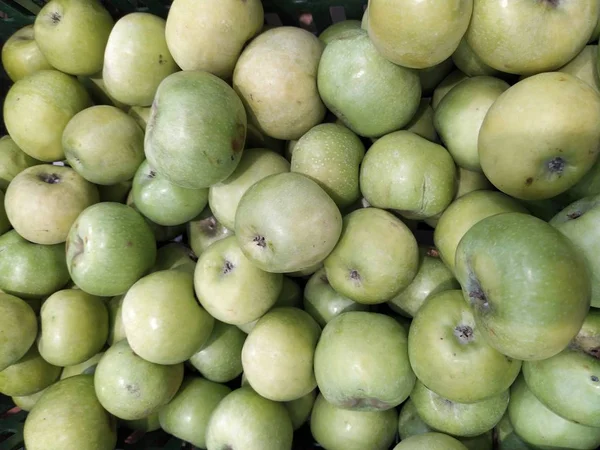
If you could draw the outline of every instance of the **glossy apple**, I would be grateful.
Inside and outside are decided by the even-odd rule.
[[[2,47],[2,65],[10,79],[15,82],[39,70],[51,69],[53,68],[42,53],[34,37],[34,29],[33,25],[26,25],[15,32],[7,39]]]
[[[0,334],[0,371],[2,371],[19,360],[24,356],[34,343],[38,332],[38,323],[36,315],[31,307],[28,303],[17,297],[8,294],[0,293],[0,329],[2,329],[2,334]]]
[[[60,376],[61,368],[53,365],[44,360],[40,354],[36,345],[32,345],[24,356],[10,366],[0,372],[0,393],[9,396],[24,396],[33,394],[48,387],[56,381]]]
[[[10,136],[6,135],[1,137],[0,138],[0,190],[5,191],[10,183],[16,175],[27,168],[42,163],[22,151],[16,144]]]
[[[199,215],[187,223],[186,228],[189,244],[196,256],[198,257],[213,243],[218,240],[223,239],[234,234],[232,230],[223,226],[216,218],[208,205]]]
[[[400,442],[393,450],[420,450],[425,448],[429,450],[468,450],[466,446],[456,439],[446,434],[435,432],[426,433],[414,436]]]

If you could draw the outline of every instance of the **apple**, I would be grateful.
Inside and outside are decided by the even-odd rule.
[[[319,92],[327,108],[335,114],[343,124],[359,135],[369,137],[379,137],[402,128],[407,125],[418,109],[421,95],[421,89],[418,75],[416,71],[394,64],[381,55],[371,41],[367,32],[360,29],[345,31],[341,38],[329,43],[324,51],[319,64],[317,81]]]
[[[575,336],[581,327],[590,306],[591,290],[590,276],[583,256],[567,238],[552,226],[542,220],[527,214],[513,212],[500,214],[485,218],[470,228],[461,240],[456,251],[456,276],[462,287],[465,299],[472,307],[476,325],[490,345],[510,358],[525,360],[539,360],[549,358],[561,352]]]
[[[15,396],[11,397],[11,399],[15,405],[17,407],[24,411],[29,412],[32,410],[35,405],[44,394],[48,388],[42,390],[30,395],[22,396]]]
[[[243,104],[232,88],[222,80],[208,72],[192,71],[181,71],[168,76],[159,85],[146,128],[144,147],[146,157],[153,168],[166,179],[182,188],[195,189],[206,188],[229,177],[240,161],[245,141],[247,120]]]
[[[102,72],[89,76],[77,76],[78,79],[86,89],[95,105],[104,105],[113,106],[126,112],[128,112],[129,106],[119,101],[109,94],[102,76]]]
[[[111,450],[115,448],[117,441],[116,421],[102,406],[96,397],[94,390],[94,380],[92,375],[79,375],[59,382],[47,389],[46,393],[37,403],[25,420],[24,431],[24,440],[28,450],[59,450],[83,448],[98,450]]]
[[[458,178],[458,188],[455,196],[455,200],[471,192],[479,190],[492,190],[493,186],[485,176],[485,175],[480,172],[471,171],[459,167],[457,174]]]
[[[363,195],[371,205],[378,208],[398,210],[402,216],[408,219],[424,219],[440,213],[450,204],[456,192],[456,166],[450,154],[445,148],[414,133],[402,130],[387,135],[375,142],[366,154],[361,166],[360,175],[360,187]]]
[[[69,272],[74,282],[83,290],[91,294],[105,297],[123,294],[154,265],[156,257],[156,245],[152,231],[139,213],[127,206],[119,203],[103,202],[86,208],[79,216],[71,228],[66,243],[66,259]]]
[[[6,73],[13,82],[15,82],[39,70],[51,69],[53,68],[42,53],[34,37],[34,29],[33,25],[26,25],[15,32],[7,39],[2,47],[1,60],[2,58],[2,65]]]
[[[503,73],[491,67],[484,62],[473,50],[470,46],[466,38],[463,37],[460,42],[457,48],[452,55],[451,59],[458,69],[466,75],[470,77],[483,76],[499,76]]]
[[[577,183],[591,168],[598,158],[600,147],[600,95],[585,82],[569,74],[556,72],[535,75],[519,82],[500,95],[489,110],[480,128],[478,146],[480,163],[486,177],[500,190],[516,198],[527,200],[547,199],[562,193]]]
[[[564,65],[578,54],[588,41],[597,23],[600,6],[596,0],[571,1],[567,0],[545,0],[533,2],[506,2],[495,0],[474,1],[472,18],[465,37],[475,53],[485,63],[496,70],[516,74],[530,74],[553,71]]]
[[[510,420],[517,435],[528,444],[537,448],[594,449],[600,445],[600,428],[589,427],[563,418],[553,412],[540,402],[528,387],[524,377],[520,376],[511,388],[511,399],[508,409]]]
[[[133,118],[118,108],[106,105],[97,105],[80,112],[71,119],[64,130],[62,141],[67,161],[71,167],[86,179],[96,184],[105,185],[111,185],[132,179],[140,165],[144,160],[144,133]]]
[[[589,84],[596,92],[600,93],[600,79],[598,73],[598,45],[587,45],[577,56],[568,63],[559,69],[558,71],[573,75]]]
[[[24,396],[33,394],[42,390],[54,383],[59,377],[61,372],[61,368],[53,365],[43,359],[38,350],[36,345],[32,345],[23,357],[16,362],[0,372],[0,393],[9,396]]]
[[[206,432],[206,448],[211,449],[226,449],[263,450],[267,448],[271,450],[292,450],[293,429],[291,420],[283,404],[263,398],[250,387],[242,387],[230,393],[216,406],[209,420]]]
[[[439,138],[433,122],[434,114],[430,98],[422,98],[419,107],[410,122],[406,125],[405,129],[414,133],[432,142],[438,142]]]
[[[120,423],[126,428],[130,430],[137,431],[144,433],[149,433],[161,429],[158,412],[156,412],[148,416],[141,419],[127,421],[123,420],[120,420]]]
[[[421,69],[417,71],[420,79],[423,97],[431,97],[431,95],[435,89],[442,81],[454,68],[454,63],[450,57],[433,66],[427,68]]]
[[[0,335],[0,371],[4,370],[19,360],[24,356],[34,343],[37,335],[38,325],[36,314],[28,303],[17,297],[4,293],[0,293],[0,328],[2,332]]]
[[[128,114],[133,117],[141,128],[145,131],[148,122],[150,117],[151,111],[151,107],[132,106],[128,111]]]
[[[452,156],[457,165],[468,170],[482,172],[478,151],[478,138],[480,129],[487,112],[498,97],[510,87],[505,81],[489,76],[475,76],[464,81],[450,91],[441,101],[435,111],[434,120],[434,125],[442,141]]]
[[[219,240],[233,235],[235,233],[232,230],[223,226],[216,218],[208,205],[198,216],[187,223],[186,228],[189,244],[195,255],[199,257],[211,244]]]
[[[128,180],[111,185],[97,185],[100,197],[100,202],[111,202],[126,203],[128,195],[132,187],[132,180]]]
[[[469,77],[460,70],[456,69],[449,74],[436,88],[433,93],[431,103],[433,109],[435,110],[443,98],[451,89],[465,80]]]
[[[343,313],[330,321],[324,328],[315,352],[314,367],[316,380],[320,391],[328,402],[340,408],[356,411],[384,411],[394,408],[407,399],[415,383],[415,376],[410,366],[408,355],[407,332],[399,322],[389,316],[371,312],[352,311]]]
[[[290,171],[290,163],[282,156],[270,150],[261,148],[250,148],[245,150],[237,167],[227,179],[210,187],[208,195],[208,201],[210,209],[220,224],[229,229],[235,229],[235,216],[240,200],[248,189],[257,182],[270,175]]]
[[[5,207],[5,194],[0,190],[0,235],[4,234],[12,228],[12,226],[7,215]]]
[[[268,30],[253,39],[243,51],[236,64],[233,76],[233,87],[243,100],[248,112],[249,121],[265,134],[276,139],[287,140],[298,139],[314,126],[322,122],[326,111],[317,87],[317,72],[324,45],[315,35],[306,30],[297,27],[283,26]]]
[[[157,256],[155,264],[150,271],[151,273],[163,270],[179,270],[186,271],[193,274],[196,263],[196,258],[191,249],[181,242],[170,242],[157,249]]]
[[[168,49],[165,37],[166,20],[151,13],[141,12],[133,12],[125,15],[116,22],[109,35],[104,54],[104,64],[102,70],[102,76],[107,92],[118,101],[127,105],[148,106],[152,104],[156,91],[161,81],[169,75],[179,70]]]
[[[249,122],[247,130],[247,134],[245,144],[245,149],[261,148],[268,149],[283,156],[286,142],[285,141],[273,138],[265,134],[254,125]]]
[[[600,34],[600,10],[599,12],[599,17],[597,21],[596,25],[592,33],[588,42],[589,43],[593,43],[598,41],[598,38]]]
[[[74,75],[92,75],[102,70],[105,49],[114,21],[109,13],[98,0],[50,0],[37,14],[34,25],[35,38],[43,54],[51,65],[62,72]]]
[[[398,412],[394,409],[383,411],[358,412],[339,408],[327,402],[323,395],[319,393],[313,407],[310,420],[310,426],[313,437],[322,447],[331,450],[388,450],[394,441],[397,429],[397,422]]]
[[[0,289],[6,293],[14,295],[26,300],[39,299],[50,295],[66,285],[69,280],[69,274],[65,260],[65,248],[63,244],[48,245],[34,244],[24,239],[13,229],[0,236],[0,252],[2,256],[0,260]]]
[[[6,191],[6,195],[4,204],[8,218],[16,231],[23,237],[33,243],[51,245],[65,242],[69,231],[72,225],[83,210],[92,205],[99,202],[99,195],[97,187],[83,178],[71,168],[47,164],[42,164],[25,169],[14,178]]]
[[[86,90],[76,78],[56,70],[41,70],[18,81],[12,85],[5,97],[3,114],[6,129],[17,146],[31,157],[41,161],[50,162],[64,159],[65,154],[61,142],[63,131],[70,120],[73,116],[91,105],[91,101]]]
[[[27,168],[42,163],[23,152],[19,147],[18,147],[10,136],[7,135],[0,137],[0,190],[5,191],[10,183],[16,175]]]
[[[495,428],[495,430],[497,437],[497,450],[531,450],[531,447],[522,440],[516,433],[513,426],[510,421],[508,410],[502,419]]]
[[[94,374],[98,363],[104,354],[104,351],[101,351],[85,361],[81,363],[69,366],[63,367],[60,378],[61,380],[82,374],[90,375]]]
[[[416,435],[402,441],[392,449],[395,450],[419,450],[423,449],[434,450],[468,450],[466,446],[456,439],[446,434],[435,432],[430,432],[424,434]]]
[[[324,260],[334,248],[341,234],[342,228],[342,219],[341,214],[334,201],[315,181],[302,174],[287,172],[269,176],[259,181],[249,188],[240,201],[236,212],[235,235],[243,253],[254,265],[269,272],[282,273],[299,271],[318,264]]]
[[[147,225],[149,226],[155,239],[159,243],[164,243],[175,239],[179,236],[182,236],[185,231],[185,224],[174,226],[160,226],[141,214],[133,199],[133,190],[130,190],[127,196],[125,204],[133,209],[142,216]]]
[[[334,23],[323,30],[318,36],[321,41],[326,45],[341,36],[345,31],[359,29],[361,28],[361,21],[357,20],[342,20],[342,21]]]
[[[111,346],[124,339],[126,339],[125,329],[122,317],[122,305],[125,294],[122,294],[111,298],[107,304],[109,316],[109,331],[107,340],[107,344]]]
[[[418,269],[418,247],[414,235],[406,225],[392,214],[381,209],[371,207],[356,210],[344,217],[342,234],[335,248],[324,261],[324,265],[329,283],[336,292],[356,302],[366,304],[377,304],[386,302],[408,286],[414,278]]]

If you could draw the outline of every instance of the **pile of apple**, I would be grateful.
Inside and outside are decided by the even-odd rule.
[[[115,20],[97,0],[49,0],[32,24],[16,32],[2,47],[2,63],[13,83],[3,103],[6,135],[0,141],[0,391],[28,413],[24,433],[27,450],[113,450],[119,426],[147,432],[159,429],[207,450],[291,450],[296,430],[309,428],[317,444],[329,450],[437,450],[596,449],[600,444],[600,229],[600,84],[597,65],[600,4],[597,0],[445,0],[371,0],[362,21],[344,20],[316,35],[300,27],[266,26],[260,0],[175,0],[165,19],[141,11]],[[432,229],[434,247],[416,237]]]

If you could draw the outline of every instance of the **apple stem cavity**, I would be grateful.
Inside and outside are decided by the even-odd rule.
[[[360,283],[361,279],[360,275],[357,270],[352,269],[350,272],[350,279],[358,283]]]
[[[53,173],[47,174],[49,173],[44,173],[46,174],[42,174],[38,175],[38,178],[43,182],[49,184],[57,184],[61,181],[61,177],[57,174]]]
[[[61,21],[62,18],[60,14],[57,12],[55,11],[50,14],[50,18],[52,22],[55,26],[57,24]]]
[[[253,238],[253,242],[256,243],[257,246],[261,248],[265,248],[267,244],[266,243],[265,237],[260,235],[258,235]]]
[[[235,267],[230,261],[226,260],[223,266],[223,274],[227,274],[231,272],[234,268]]]
[[[150,170],[148,174],[148,178],[152,179],[156,177],[157,174],[155,170]]]
[[[584,214],[580,211],[577,211],[567,214],[567,218],[571,220],[573,220],[577,219],[583,215]]]
[[[461,344],[467,344],[473,340],[474,334],[473,330],[470,326],[464,325],[458,325],[454,330],[454,336],[458,339]]]
[[[548,165],[548,170],[553,174],[562,174],[564,170],[566,165],[566,161],[561,157],[555,157],[548,162],[547,167]]]

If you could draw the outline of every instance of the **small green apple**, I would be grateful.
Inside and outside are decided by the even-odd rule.
[[[600,79],[598,73],[598,54],[599,50],[598,45],[587,45],[575,58],[558,70],[560,72],[568,73],[577,77],[589,84],[596,92],[600,93]]]
[[[406,125],[405,130],[410,131],[432,142],[438,142],[439,137],[433,123],[434,116],[434,112],[432,107],[430,98],[422,98],[419,107],[410,122]]]
[[[187,223],[186,228],[189,244],[197,258],[213,243],[219,240],[233,235],[235,233],[232,230],[224,226],[216,219],[208,205],[197,217]]]
[[[34,311],[28,303],[17,297],[4,293],[0,293],[0,328],[2,332],[0,335],[0,371],[4,370],[19,360],[24,356],[34,343],[38,332],[38,322]]]
[[[100,202],[111,202],[126,203],[127,197],[132,187],[132,180],[127,180],[111,185],[97,185],[100,197]]]
[[[16,175],[27,168],[42,163],[38,160],[33,158],[21,150],[9,135],[4,136],[0,137],[0,190],[5,191],[10,183]]]
[[[191,249],[181,242],[170,242],[158,248],[156,262],[150,271],[151,273],[163,270],[181,270],[193,273],[195,269],[196,259]]]
[[[61,368],[53,365],[42,358],[36,345],[32,345],[24,356],[16,362],[0,372],[0,393],[9,396],[21,396],[30,395],[46,388],[55,382],[59,377],[61,372]]]
[[[466,38],[463,37],[454,53],[452,55],[452,60],[458,69],[466,75],[470,77],[483,76],[498,76],[503,73],[491,67],[484,62],[473,50],[470,46]]]
[[[502,419],[495,428],[495,430],[497,437],[497,450],[531,450],[531,447],[522,440],[516,433],[512,424],[511,424],[508,411],[507,411]]]
[[[469,77],[459,70],[457,69],[448,74],[436,88],[433,93],[431,103],[432,108],[435,110],[441,101],[450,90],[454,87],[459,84],[463,81],[469,78]]]
[[[439,63],[430,67],[418,70],[417,72],[420,79],[422,91],[422,96],[425,98],[431,96],[435,89],[442,81],[454,68],[454,63],[450,57]]]
[[[122,294],[111,298],[107,305],[109,316],[109,331],[107,340],[107,344],[111,346],[126,338],[124,326],[122,318],[122,305],[125,294]]]
[[[22,396],[15,396],[11,397],[11,399],[15,405],[24,411],[30,412],[44,394],[48,388],[42,390],[30,395]]]
[[[298,399],[283,403],[290,417],[294,431],[299,429],[308,422],[317,396],[317,388],[309,393],[303,396]]]
[[[161,428],[159,420],[159,416],[158,412],[155,412],[150,415],[141,419],[133,420],[120,420],[120,424],[125,428],[130,430],[137,431],[144,433],[149,433],[160,429]]]
[[[7,215],[5,207],[5,194],[0,190],[0,235],[4,234],[12,228],[12,226]]]
[[[1,60],[2,58],[2,65],[10,79],[15,82],[39,70],[51,69],[53,68],[42,53],[34,37],[34,29],[33,25],[26,25],[15,32],[7,39],[2,47]]]
[[[446,434],[435,432],[428,432],[428,433],[412,436],[400,442],[393,450],[419,450],[423,449],[432,450],[468,450],[468,448],[458,440]]]
[[[185,230],[185,224],[173,226],[164,226],[156,224],[142,214],[137,207],[133,199],[133,190],[130,190],[126,199],[125,204],[133,209],[142,216],[144,220],[150,228],[155,239],[158,243],[162,243],[174,240],[176,238],[184,234]]]
[[[94,374],[98,363],[104,354],[104,351],[101,351],[85,361],[81,363],[70,366],[65,366],[62,370],[60,378],[61,380],[82,374],[90,375]]]
[[[322,31],[318,36],[321,41],[326,45],[340,36],[346,31],[350,30],[361,29],[361,21],[357,20],[344,20],[339,22],[334,23]]]
[[[128,111],[128,114],[133,117],[141,128],[145,131],[148,122],[150,117],[151,111],[151,107],[132,106]]]
[[[479,172],[471,171],[459,167],[457,174],[458,178],[458,186],[455,198],[455,200],[471,192],[479,190],[492,190],[493,186],[483,173]]]

